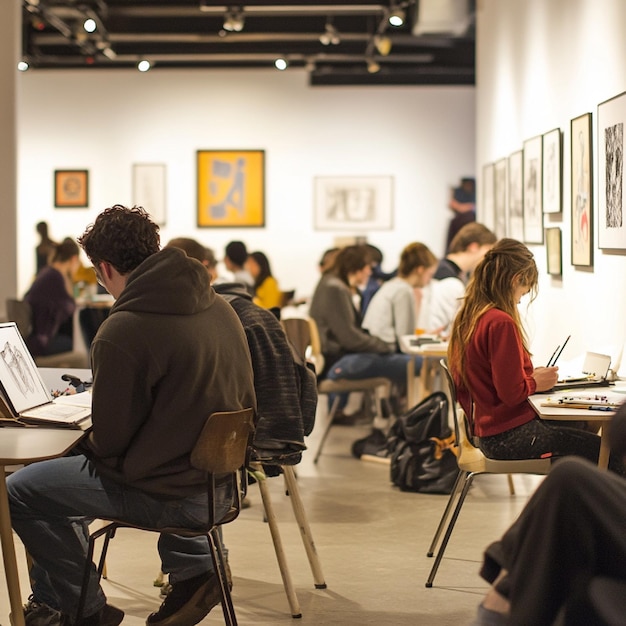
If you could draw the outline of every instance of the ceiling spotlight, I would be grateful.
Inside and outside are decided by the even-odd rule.
[[[376,35],[374,38],[374,44],[379,53],[383,56],[388,56],[391,50],[392,46],[392,42],[390,38],[386,36]]]
[[[406,15],[404,10],[398,7],[393,9],[389,14],[388,19],[389,24],[395,27],[399,27],[403,25],[406,18]]]
[[[22,72],[24,72],[28,70],[29,69],[29,65],[27,61],[25,60],[20,60],[17,65],[17,69]]]
[[[140,61],[137,65],[137,69],[141,72],[146,72],[150,70],[151,69],[151,65],[149,61],[144,59]]]
[[[86,32],[91,33],[95,32],[97,28],[97,24],[95,20],[91,18],[87,18],[83,23],[83,27]]]
[[[380,63],[377,63],[375,59],[371,58],[370,57],[367,61],[367,69],[368,73],[373,74],[379,72],[381,68],[379,64]]]
[[[333,45],[337,45],[340,43],[340,39],[339,34],[336,28],[328,21],[325,26],[325,32],[320,35],[319,40],[323,45],[327,46],[331,44]]]
[[[110,60],[115,60],[117,56],[116,52],[109,46],[107,46],[102,49],[102,54]]]
[[[244,17],[242,9],[233,8],[229,11],[226,14],[223,25],[223,29],[230,32],[239,32],[243,30],[244,24]]]
[[[279,70],[283,71],[284,70],[288,67],[288,63],[286,59],[282,58],[277,58],[274,63],[275,67]]]

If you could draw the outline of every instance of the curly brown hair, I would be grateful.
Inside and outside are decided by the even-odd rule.
[[[128,274],[142,263],[146,258],[159,251],[160,247],[159,227],[150,218],[149,214],[141,207],[137,206],[130,208],[117,204],[100,213],[94,223],[89,225],[77,240],[95,267],[102,261],[109,263],[122,275]]]

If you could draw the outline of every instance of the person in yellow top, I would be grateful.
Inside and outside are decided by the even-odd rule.
[[[282,293],[276,280],[272,274],[268,258],[263,252],[258,251],[250,254],[246,260],[245,267],[252,276],[254,280],[254,285],[255,291],[254,302],[260,306],[267,309],[282,306]]]

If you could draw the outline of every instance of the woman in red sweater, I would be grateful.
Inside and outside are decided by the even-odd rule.
[[[516,459],[578,455],[597,463],[600,446],[600,437],[579,428],[577,423],[542,421],[527,401],[528,395],[551,389],[557,381],[557,367],[533,367],[526,337],[517,307],[521,298],[530,291],[532,301],[537,295],[538,273],[532,253],[519,241],[505,238],[497,242],[476,268],[467,288],[463,304],[454,321],[448,351],[449,366],[457,389],[458,400],[469,418],[480,448],[489,459]],[[620,459],[611,459],[608,466],[623,474],[625,470]]]

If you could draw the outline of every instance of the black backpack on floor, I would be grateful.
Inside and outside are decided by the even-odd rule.
[[[458,468],[456,458],[455,437],[448,424],[448,399],[445,393],[439,391],[432,394],[396,420],[388,432],[386,457],[390,458],[390,475],[392,483],[404,491],[450,494],[458,473]]]

